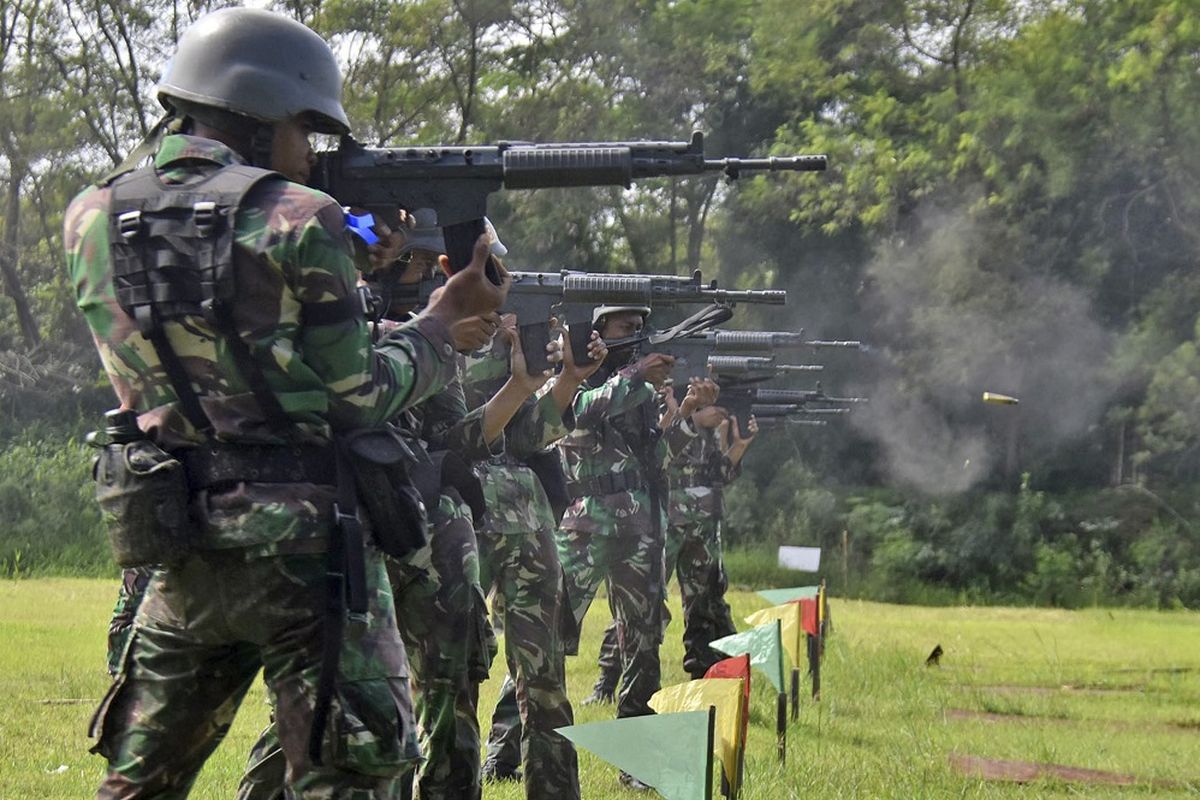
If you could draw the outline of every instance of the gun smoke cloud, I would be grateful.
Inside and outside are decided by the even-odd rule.
[[[866,271],[863,310],[872,321],[871,342],[881,345],[873,380],[855,389],[872,397],[870,406],[851,416],[856,427],[881,446],[883,472],[890,480],[929,494],[942,495],[964,491],[997,470],[1009,467],[1021,469],[1090,431],[1099,421],[1110,390],[1102,372],[1112,343],[1085,294],[1024,262],[1021,243],[998,241],[1005,234],[969,217],[965,204],[954,211],[924,211],[914,234],[881,245]],[[1020,397],[1020,406],[983,406],[981,396],[987,389]]]

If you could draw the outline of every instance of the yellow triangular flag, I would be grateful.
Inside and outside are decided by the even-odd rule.
[[[791,602],[758,611],[744,618],[746,622],[756,627],[777,620],[781,621],[782,644],[794,667],[803,668],[807,661],[804,632],[801,620],[801,607],[799,602]]]
[[[666,713],[705,710],[710,706],[716,707],[714,754],[721,760],[727,780],[736,787],[742,720],[747,711],[744,706],[743,683],[742,678],[712,678],[691,681],[661,689],[651,697],[649,704],[657,713]]]
[[[820,630],[825,619],[826,607],[826,593],[824,580],[819,586],[817,600],[817,610],[818,630]]]

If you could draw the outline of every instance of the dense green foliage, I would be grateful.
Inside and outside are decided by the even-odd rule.
[[[347,71],[348,105],[359,138],[371,144],[615,138],[681,139],[700,127],[713,154],[828,152],[832,168],[823,175],[763,175],[729,187],[714,179],[646,182],[632,190],[544,191],[495,197],[491,210],[518,266],[680,272],[697,266],[729,285],[788,288],[788,308],[738,314],[736,326],[802,327],[815,336],[868,340],[871,354],[829,356],[825,388],[873,398],[844,425],[784,432],[751,453],[750,484],[733,492],[771,513],[730,525],[748,540],[787,536],[836,548],[847,529],[863,575],[855,591],[893,591],[907,578],[957,596],[1026,596],[1046,602],[1197,602],[1193,503],[1153,504],[1144,495],[1188,498],[1200,474],[1200,232],[1200,14],[1190,0],[680,0],[455,0],[301,0],[275,4],[331,37]],[[154,82],[181,29],[218,3],[165,0],[0,0],[0,269],[0,441],[34,441],[48,430],[76,436],[109,400],[61,268],[60,211],[83,183],[115,165],[155,121]],[[1018,395],[1016,408],[981,405],[984,389]],[[774,469],[790,453],[803,461]]]

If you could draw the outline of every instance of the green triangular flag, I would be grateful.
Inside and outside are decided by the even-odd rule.
[[[803,586],[782,589],[764,590],[755,593],[773,605],[778,605],[800,599],[816,598],[818,594],[819,586]]]
[[[780,622],[775,620],[745,632],[729,636],[710,642],[709,647],[732,656],[749,653],[752,667],[764,672],[779,693],[784,693],[783,654]]]
[[[709,710],[632,717],[558,728],[557,732],[615,766],[654,788],[667,800],[705,800],[711,775],[711,746],[709,738]]]

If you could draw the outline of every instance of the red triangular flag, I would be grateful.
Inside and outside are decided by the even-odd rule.
[[[816,599],[801,599],[799,602],[801,609],[801,622],[803,630],[811,636],[816,637],[819,633],[818,608]]]
[[[724,659],[713,664],[705,673],[705,678],[743,678],[743,694],[744,698],[743,707],[746,711],[744,717],[741,738],[742,747],[745,747],[748,730],[751,667],[749,652],[741,655]]]

